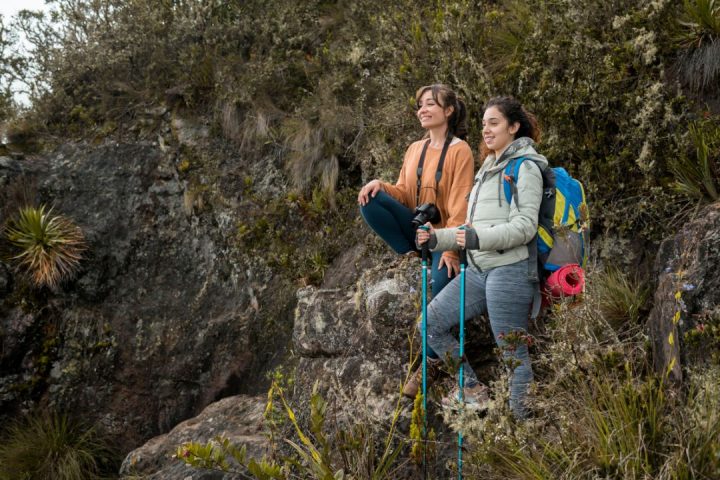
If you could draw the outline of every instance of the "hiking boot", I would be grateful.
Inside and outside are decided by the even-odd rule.
[[[483,410],[487,409],[490,401],[489,391],[488,387],[480,383],[472,387],[464,387],[464,404],[469,407],[474,409]],[[442,399],[442,404],[445,406],[451,406],[460,403],[459,387],[455,386],[449,394]]]
[[[422,363],[411,375],[409,379],[403,388],[402,394],[407,397],[414,399],[416,396],[422,385]],[[440,376],[440,370],[441,360],[437,359],[427,358],[427,385],[428,387]]]

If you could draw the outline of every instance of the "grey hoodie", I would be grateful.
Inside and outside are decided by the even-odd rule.
[[[471,223],[477,234],[479,245],[478,250],[468,250],[468,261],[481,271],[504,265],[509,265],[528,258],[527,244],[532,240],[537,232],[538,215],[542,194],[542,180],[541,169],[545,169],[548,164],[544,156],[538,154],[534,148],[534,142],[529,138],[523,137],[513,141],[498,161],[493,154],[487,157],[475,177],[475,182],[469,198],[468,211],[466,220]],[[502,173],[510,159],[522,157],[532,160],[523,162],[517,175],[518,205],[513,201],[508,205],[503,190]],[[432,251],[458,250],[455,238],[457,227],[435,230],[437,243]]]

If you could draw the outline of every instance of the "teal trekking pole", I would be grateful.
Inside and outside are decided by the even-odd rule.
[[[422,433],[423,441],[423,472],[424,478],[427,478],[427,289],[428,282],[427,277],[429,250],[428,242],[424,242],[421,249],[422,255],[422,318],[421,322],[422,350],[422,390],[423,412],[423,429]],[[429,227],[422,225],[417,228],[428,231]]]
[[[459,302],[459,356],[460,360],[458,384],[459,386],[459,394],[461,405],[461,409],[464,402],[464,344],[465,338],[464,334],[465,326],[465,274],[467,259],[467,253],[465,249],[460,249],[460,279]],[[457,460],[458,474],[458,480],[462,480],[463,476],[462,472],[463,466],[462,452],[463,446],[463,437],[462,430],[458,430],[458,456]],[[464,230],[464,225],[458,228]]]

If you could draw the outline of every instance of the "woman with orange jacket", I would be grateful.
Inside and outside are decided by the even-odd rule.
[[[360,190],[358,197],[361,214],[369,226],[398,254],[416,254],[415,230],[411,222],[417,213],[416,208],[431,203],[437,208],[438,216],[431,221],[436,228],[458,227],[464,223],[468,204],[467,197],[473,185],[474,165],[471,147],[464,141],[467,131],[465,105],[447,85],[436,84],[422,87],[416,92],[417,117],[421,125],[426,131],[424,138],[411,144],[405,154],[398,180],[395,185],[375,179],[369,182]],[[435,297],[459,271],[459,259],[456,251],[432,253],[432,293]]]

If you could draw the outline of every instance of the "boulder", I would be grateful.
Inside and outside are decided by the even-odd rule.
[[[9,268],[4,263],[0,262],[0,299],[7,295],[12,289],[12,276]]]
[[[226,438],[235,445],[242,445],[246,447],[247,458],[259,459],[268,453],[268,439],[263,433],[263,414],[265,407],[265,397],[258,397],[239,395],[225,398],[206,407],[198,416],[182,422],[167,433],[153,438],[143,445],[129,453],[122,464],[120,472],[121,478],[131,479],[140,477],[147,480],[225,480],[248,477],[237,474],[203,470],[186,466],[184,462],[175,457],[179,446],[187,442],[193,442],[204,444],[218,437]]]
[[[687,333],[704,327],[703,322],[716,320],[720,311],[720,201],[703,209],[693,220],[686,223],[678,233],[662,242],[655,263],[655,270],[658,280],[652,309],[648,319],[647,328],[652,343],[653,361],[654,367],[659,374],[667,373],[671,380],[678,382],[683,378],[683,366],[694,352],[686,342]]]

